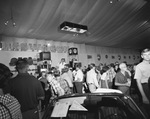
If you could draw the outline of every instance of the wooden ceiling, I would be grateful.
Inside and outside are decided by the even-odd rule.
[[[89,45],[93,45],[105,47],[130,48],[137,49],[141,49],[146,47],[150,47],[150,11],[150,2],[145,0],[0,0],[0,35],[23,38],[43,39],[47,40],[71,42],[80,43],[84,43]],[[88,31],[86,34],[78,35],[67,33],[60,32],[58,29],[60,24],[65,21],[67,21],[79,24],[88,25]],[[5,24],[8,20],[8,24],[6,26]],[[14,28],[13,23],[16,23]]]

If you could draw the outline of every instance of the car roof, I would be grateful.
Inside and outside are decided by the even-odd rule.
[[[71,98],[75,97],[79,97],[90,96],[102,96],[105,97],[106,96],[117,97],[115,96],[120,97],[124,96],[124,95],[121,91],[113,89],[107,89],[101,88],[103,89],[100,89],[93,93],[83,93],[81,94],[77,93],[65,95],[58,97],[56,98],[58,99],[69,98],[73,97]]]

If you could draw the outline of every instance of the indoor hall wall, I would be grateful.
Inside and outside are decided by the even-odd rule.
[[[90,63],[94,63],[97,65],[101,64],[100,63],[106,64],[115,63],[117,60],[119,63],[125,61],[129,64],[133,64],[139,62],[140,58],[139,59],[140,55],[139,52],[137,50],[127,49],[112,48],[104,47],[92,46],[84,44],[79,44],[67,42],[63,42],[55,41],[51,40],[51,41],[33,39],[19,38],[9,37],[3,36],[1,40],[2,43],[5,48],[1,51],[0,52],[0,62],[6,64],[8,67],[9,65],[10,59],[14,57],[18,58],[19,57],[29,57],[36,58],[39,50],[40,51],[45,50],[43,46],[46,46],[48,43],[51,46],[46,49],[47,50],[51,52],[52,66],[55,66],[60,62],[61,58],[65,58],[67,63],[69,62],[70,58],[70,56],[68,56],[68,48],[74,47],[78,48],[78,54],[76,57],[82,64],[82,66],[86,66]],[[37,49],[33,49],[35,48],[31,45],[33,44],[39,44],[42,46]],[[119,61],[118,56],[119,54],[121,57],[121,59]],[[25,44],[29,45],[26,47],[22,45],[27,45]],[[106,58],[106,56],[107,54],[108,58]],[[126,59],[123,57],[126,56]],[[113,56],[114,58],[111,57]],[[130,55],[130,60],[129,58]],[[134,58],[135,55],[135,60]],[[99,55],[99,59],[98,57]]]

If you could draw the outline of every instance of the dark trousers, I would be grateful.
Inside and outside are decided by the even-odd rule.
[[[29,110],[22,113],[23,119],[39,119],[39,113],[37,108],[35,109]]]
[[[121,92],[122,91],[123,94],[127,95],[131,94],[129,92],[129,87],[125,86],[118,86],[118,88]]]
[[[150,103],[150,90],[148,84],[149,83],[143,83],[142,86],[145,94],[149,101]],[[149,116],[150,119],[150,104],[143,104],[143,108],[145,109]]]
[[[74,86],[75,86],[76,93],[82,93],[82,89],[83,87],[82,82],[74,82]]]
[[[41,100],[41,107],[43,111],[44,107],[46,109],[49,103],[49,101],[51,96],[51,92],[52,91],[49,90],[45,91],[45,96],[44,100]]]

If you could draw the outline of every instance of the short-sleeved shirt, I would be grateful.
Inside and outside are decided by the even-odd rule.
[[[128,82],[127,79],[129,78],[130,79],[131,78],[128,73],[129,72],[125,72],[125,75],[123,75],[120,71],[116,74],[115,78],[115,82],[119,83],[124,84]]]
[[[134,78],[134,79],[139,80],[140,80],[141,83],[148,83],[148,79],[150,76],[150,64],[146,62],[142,61],[144,62],[139,63],[136,67]]]
[[[96,74],[95,70],[91,69],[91,70],[87,72],[87,79],[86,80],[87,84],[93,84],[97,87],[99,87],[98,81],[97,78],[97,72]]]
[[[107,72],[106,72],[102,74],[101,79],[102,80],[108,80],[109,77],[107,76],[109,76]]]
[[[39,80],[38,80],[33,76],[32,76],[27,73],[21,73],[19,74],[15,77],[16,78],[11,79],[9,83],[10,87],[10,91],[11,95],[13,95],[16,99],[17,97],[17,99],[21,105],[21,111],[24,112],[29,110],[34,109],[38,106],[38,99],[36,98],[40,97],[44,97],[44,91],[42,86]]]
[[[49,83],[54,92],[52,92],[53,97],[55,95],[61,96],[65,94],[65,93],[63,89],[60,85],[60,84],[56,79],[54,76]]]
[[[22,113],[21,115],[20,105],[17,99],[9,94],[4,94],[6,95],[0,95],[0,119],[10,119],[12,116],[12,119],[22,119]]]
[[[77,82],[75,81],[79,82],[82,82],[83,81],[84,75],[81,69],[79,69],[76,73],[74,81]],[[81,80],[78,80],[79,79]]]
[[[62,79],[66,80],[69,86],[69,87],[73,87],[72,79],[69,77],[68,73],[64,73],[61,75],[61,79]]]
[[[70,94],[71,92],[70,88],[67,81],[65,79],[61,79],[57,81],[60,83],[60,87],[63,89],[65,94]]]

